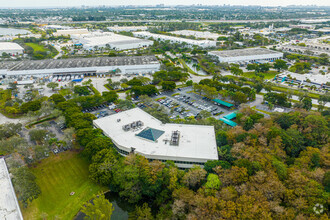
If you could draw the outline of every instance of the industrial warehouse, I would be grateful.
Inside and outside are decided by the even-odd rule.
[[[6,42],[0,42],[0,56],[4,53],[6,53],[10,55],[18,55],[23,54],[24,50],[24,48],[20,46],[20,45],[16,43]]]
[[[123,50],[134,49],[138,48],[147,47],[153,45],[153,41],[126,36],[117,34],[110,32],[92,32],[94,33],[85,34],[71,35],[71,37],[75,43],[76,44],[82,44],[84,49],[88,50],[92,50],[100,48],[104,48],[107,47],[118,51]]]
[[[212,51],[207,54],[215,56],[219,59],[220,62],[236,63],[239,62],[267,62],[272,61],[283,58],[283,53],[275,51],[262,48],[249,48],[247,49],[228,50],[224,51]]]
[[[190,36],[194,36],[196,38],[201,38],[205,39],[216,40],[220,37],[228,37],[228,35],[221,35],[216,33],[212,33],[208,31],[203,31],[185,30],[181,30],[177,31],[169,32],[176,35]]]
[[[111,138],[118,152],[125,156],[132,152],[142,155],[151,160],[158,160],[165,162],[168,160],[173,161],[179,168],[191,168],[194,164],[203,166],[209,160],[218,160],[218,155],[214,127],[201,125],[173,124],[164,124],[160,121],[137,107],[117,114],[94,120],[94,126],[101,129],[105,135]]]
[[[120,32],[124,31],[126,32],[139,31],[143,31],[147,30],[150,26],[149,27],[147,26],[115,26],[111,27],[106,28],[110,31],[116,32]]]
[[[214,47],[216,46],[216,41],[204,40],[197,40],[182,38],[165,35],[160,34],[156,34],[145,31],[140,31],[142,32],[133,32],[133,35],[137,37],[148,38],[153,38],[154,40],[165,41],[169,41],[172,43],[185,43],[190,46],[199,46],[203,48]]]
[[[113,71],[123,74],[142,73],[154,73],[160,69],[160,64],[155,56],[128,56],[126,57],[106,57],[88,58],[76,59],[54,60],[13,61],[0,63],[0,74],[4,78],[9,76],[26,75],[58,75],[73,74],[95,75],[99,73],[107,73]]]

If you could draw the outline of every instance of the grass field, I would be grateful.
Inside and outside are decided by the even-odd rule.
[[[25,43],[26,45],[32,47],[34,50],[35,51],[45,52],[47,50],[44,46],[34,43]]]
[[[25,220],[43,219],[40,217],[46,213],[48,219],[55,219],[55,215],[59,219],[72,219],[77,213],[85,202],[91,199],[93,195],[105,189],[94,183],[89,179],[88,163],[78,153],[72,152],[65,152],[57,155],[53,155],[48,158],[43,160],[33,168],[30,169],[35,175],[37,179],[36,180],[41,189],[41,195],[25,208],[21,208]],[[70,196],[71,192],[75,192],[74,196]]]
[[[275,71],[269,71],[265,73],[259,73],[263,75],[264,75],[264,79],[272,79],[279,73]],[[245,72],[241,75],[248,78],[251,78],[256,77],[255,73],[253,72]]]

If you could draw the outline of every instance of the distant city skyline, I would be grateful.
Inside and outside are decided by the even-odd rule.
[[[302,0],[279,0],[275,1],[271,0],[225,0],[221,1],[217,0],[165,0],[167,1],[161,0],[122,0],[118,1],[110,0],[53,0],[12,0],[10,1],[3,1],[0,6],[0,8],[24,8],[57,7],[62,7],[83,6],[81,5],[90,6],[95,6],[104,5],[108,6],[135,5],[154,5],[158,4],[171,5],[190,5],[194,4],[213,5],[224,5],[222,4],[231,5],[249,5],[272,6],[277,6],[300,5],[309,5],[326,6],[330,6],[330,0],[316,0],[312,1]]]

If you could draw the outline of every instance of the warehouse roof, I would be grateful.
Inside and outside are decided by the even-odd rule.
[[[0,158],[0,187],[1,191],[0,202],[0,219],[17,220],[23,220],[23,219],[15,193],[14,189],[12,185],[11,181],[7,168],[4,158]]]
[[[112,44],[117,44],[119,45],[136,43],[151,42],[153,41],[136,38],[123,35],[117,34],[110,32],[102,32],[104,33],[97,32],[93,32],[95,33],[76,35],[72,35],[72,38],[76,39],[76,40],[85,45],[90,47],[97,46],[102,46],[107,44],[111,45]]]
[[[245,49],[230,50],[216,51],[211,51],[212,54],[222,57],[231,57],[248,56],[262,55],[271,54],[275,54],[279,53],[279,52],[263,48],[249,48]]]
[[[90,58],[68,59],[61,59],[55,60],[51,59],[47,60],[31,60],[12,62],[14,61],[6,62],[0,62],[0,69],[7,69],[10,71],[33,70],[48,69],[76,68],[86,67],[107,66],[115,66],[138,65],[155,64],[159,63],[155,56],[127,56],[125,57],[102,57]]]
[[[149,158],[169,160],[180,159],[185,160],[193,159],[206,161],[209,160],[217,160],[218,158],[217,147],[215,137],[214,126],[179,124],[164,124],[160,121],[137,107],[126,111],[95,120],[94,121],[95,126],[103,130],[104,134],[111,138],[116,146],[129,152],[131,148],[135,148],[135,152],[139,153]],[[172,140],[177,142],[175,144],[171,144]],[[175,140],[172,139],[177,135]],[[125,130],[125,126],[129,128]]]
[[[3,50],[24,50],[23,47],[22,48],[19,44],[10,42],[0,42],[0,51]]]
[[[214,33],[207,31],[203,31],[185,30],[180,30],[178,31],[174,31],[170,32],[170,33],[178,35],[190,36],[194,36],[198,38],[214,39],[215,40],[220,37],[228,37],[228,35],[223,35],[215,33]]]

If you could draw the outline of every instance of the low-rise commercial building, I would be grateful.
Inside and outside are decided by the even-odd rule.
[[[67,36],[81,34],[89,34],[89,31],[86,29],[65,29],[67,30],[63,29],[65,30],[58,30],[52,34],[55,36]]]
[[[71,36],[73,40],[76,44],[82,44],[84,48],[85,49],[90,50],[94,50],[94,49],[107,47],[116,50],[125,50],[146,47],[153,45],[153,41],[142,39],[131,37],[113,33],[111,32],[105,32],[101,33],[99,32],[95,32],[93,33],[87,34],[71,35]]]
[[[140,31],[144,31],[148,29],[148,26],[114,26],[106,28],[110,31],[115,32],[119,32],[126,31],[124,32]]]
[[[213,51],[209,52],[209,56],[210,55],[216,56],[219,60],[221,62],[235,63],[238,62],[249,62],[268,61],[272,61],[283,58],[283,53],[275,51],[262,48],[249,48],[247,49],[228,50],[218,51]]]
[[[6,53],[12,55],[19,55],[24,53],[24,48],[19,45],[20,44],[9,42],[0,42],[0,56],[4,53]]]
[[[103,57],[91,58],[71,59],[55,60],[51,59],[47,60],[12,61],[0,62],[0,74],[2,77],[22,75],[66,75],[68,74],[73,75],[78,74],[91,75],[95,75],[98,73],[106,73],[114,71],[119,72],[122,74],[139,73],[153,73],[160,70],[160,64],[155,56],[129,56],[125,57]],[[119,69],[121,71],[115,71]]]
[[[23,220],[23,219],[18,202],[16,196],[8,171],[5,160],[4,158],[0,158],[0,187],[1,191],[0,202],[0,219],[7,220]]]
[[[200,38],[212,40],[216,40],[220,37],[229,37],[229,35],[222,35],[215,33],[214,33],[207,31],[203,31],[185,30],[181,30],[177,31],[169,32],[176,35],[190,36],[194,36],[196,38]]]
[[[150,32],[143,31],[141,32],[133,32],[133,35],[137,37],[148,38],[153,38],[154,40],[163,41],[169,41],[172,43],[185,43],[190,46],[198,46],[203,48],[214,47],[216,46],[216,41],[204,40],[197,40],[182,38],[171,36],[159,34],[150,33]]]
[[[118,152],[125,156],[132,152],[142,155],[151,160],[158,160],[165,162],[169,160],[174,162],[179,168],[191,168],[194,164],[202,166],[209,160],[218,160],[218,155],[214,127],[201,125],[173,124],[164,124],[160,121],[137,107],[117,114],[94,120],[94,126],[101,129],[105,135],[111,138]]]

